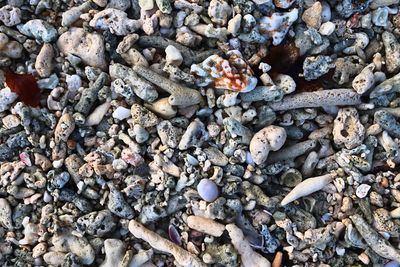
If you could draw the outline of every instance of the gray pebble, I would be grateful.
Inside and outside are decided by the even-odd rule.
[[[79,230],[93,236],[98,237],[102,237],[108,234],[114,230],[116,226],[116,222],[114,220],[112,213],[108,210],[103,210],[99,211],[95,211],[87,214],[78,218],[76,225]]]
[[[54,170],[51,170],[47,175],[48,179],[49,179],[48,183],[47,188],[49,191],[53,191],[56,189],[60,189],[64,187],[66,183],[70,180],[70,175],[68,172],[64,172],[57,174],[56,174]]]
[[[22,25],[21,24],[17,26],[18,30],[22,33],[39,41],[46,42],[46,43],[53,42],[57,39],[58,34],[56,29],[51,25],[47,22],[39,19],[33,19]]]
[[[328,56],[322,56],[320,55],[316,57],[307,57],[304,61],[303,66],[304,74],[304,78],[308,81],[317,79],[323,75],[329,72],[329,69],[334,68],[335,64],[332,63],[332,59]]]
[[[392,33],[386,31],[382,33],[382,39],[385,49],[386,64],[386,68],[389,73],[395,73],[399,71],[400,67],[400,44]]]
[[[74,107],[75,111],[85,114],[88,114],[96,100],[97,100],[98,94],[100,90],[104,85],[106,82],[107,78],[107,74],[103,72],[98,76],[98,77],[94,83],[88,88],[84,90],[78,102]]]
[[[116,215],[123,218],[128,219],[132,219],[134,215],[134,212],[130,206],[125,200],[121,192],[119,192],[116,188],[113,183],[108,183],[108,185],[110,189],[110,193],[108,197],[108,204],[107,206],[110,211]]]
[[[176,148],[178,144],[178,135],[177,130],[172,124],[170,121],[164,120],[157,125],[157,129],[158,137],[159,135],[161,141],[164,145],[168,145],[171,148]]]
[[[222,166],[222,167],[228,164],[228,159],[221,151],[214,147],[208,147],[203,150],[207,156],[207,158],[213,165]]]
[[[223,119],[223,124],[225,128],[230,134],[233,138],[237,137],[238,136],[242,137],[241,142],[245,144],[249,144],[253,133],[251,130],[244,126],[237,120],[231,117],[230,117]]]
[[[200,121],[200,120],[196,119],[195,120],[191,122],[187,128],[186,132],[183,135],[179,143],[178,148],[181,150],[185,150],[191,147],[201,147],[204,142],[208,139],[208,133],[205,128],[204,124]]]

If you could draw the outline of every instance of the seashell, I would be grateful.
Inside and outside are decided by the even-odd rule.
[[[356,192],[357,197],[359,198],[363,198],[367,196],[369,191],[371,187],[370,185],[365,184],[361,184],[361,185],[357,187]]]
[[[253,76],[253,72],[249,65],[244,60],[241,53],[236,50],[231,50],[226,53],[229,58],[225,59],[218,55],[214,55],[210,56],[201,63],[191,65],[191,74],[194,75],[196,85],[204,87],[211,86],[217,89],[225,89],[240,92],[248,92],[254,89],[257,83],[257,78]]]
[[[181,238],[179,233],[175,226],[171,224],[170,226],[169,224],[168,231],[169,237],[171,241],[180,246],[182,245]]]

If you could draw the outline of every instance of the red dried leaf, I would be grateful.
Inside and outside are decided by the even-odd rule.
[[[16,93],[21,101],[30,106],[34,107],[38,107],[40,103],[40,90],[37,84],[37,82],[34,76],[30,74],[18,74],[10,72],[5,72],[5,79],[6,85],[10,88],[12,92]]]

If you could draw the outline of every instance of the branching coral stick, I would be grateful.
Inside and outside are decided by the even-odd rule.
[[[288,204],[304,196],[306,196],[320,190],[325,186],[331,182],[334,177],[335,176],[331,174],[327,174],[325,175],[319,176],[307,179],[298,184],[295,188],[293,188],[291,192],[282,200],[281,205],[283,206]]]
[[[172,105],[181,105],[186,106],[200,103],[202,97],[199,91],[183,86],[172,81],[162,76],[148,68],[138,65],[132,67],[135,72],[140,76],[149,81],[171,94],[169,98],[169,103]]]
[[[328,106],[340,106],[357,105],[361,103],[360,95],[357,94],[354,90],[350,89],[334,89],[330,90],[324,90],[312,92],[307,92],[291,95],[284,97],[282,101],[278,102],[270,103],[271,108],[276,111],[288,110],[302,108],[306,108]]]
[[[271,265],[269,261],[253,250],[249,243],[245,237],[241,229],[234,224],[227,224],[226,228],[232,241],[233,246],[234,246],[241,256],[242,265],[245,267],[270,267]]]
[[[182,266],[201,267],[207,266],[199,259],[194,255],[180,247],[174,243],[164,238],[152,231],[148,229],[141,224],[135,221],[136,220],[131,220],[129,224],[129,229],[132,234],[137,238],[141,239],[149,243],[154,249],[167,253],[172,254],[177,262]]]
[[[394,248],[390,243],[379,234],[359,215],[355,214],[356,215],[349,216],[358,231],[370,247],[374,251],[379,255],[384,258],[394,260],[400,263],[400,255],[399,251]]]

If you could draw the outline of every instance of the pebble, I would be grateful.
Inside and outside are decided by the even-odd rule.
[[[366,184],[362,184],[358,186],[356,190],[356,194],[358,198],[363,198],[367,196],[369,191],[371,187],[370,185]]]
[[[11,104],[17,99],[17,95],[11,91],[8,87],[7,87],[0,90],[0,112],[4,112],[5,110],[9,109]]]
[[[95,15],[88,25],[96,29],[105,30],[110,30],[113,34],[117,35],[122,36],[132,33],[136,31],[142,27],[142,23],[138,20],[129,19],[127,14],[123,11],[113,8],[108,8],[101,11],[95,14]]]
[[[107,206],[110,211],[117,216],[122,218],[129,219],[133,218],[134,214],[134,212],[130,206],[125,200],[122,194],[119,190],[117,190],[113,184],[109,183],[108,184],[110,188],[110,193],[108,197],[108,202]]]
[[[7,35],[3,33],[0,33],[0,50],[2,50],[9,41],[9,39]]]
[[[103,267],[110,267],[119,266],[123,265],[123,262],[125,254],[126,248],[125,244],[121,240],[115,239],[106,239],[104,242],[104,249],[106,256],[104,262],[100,265],[98,266]]]
[[[116,223],[112,214],[109,210],[102,210],[100,211],[95,211],[82,216],[78,218],[76,223],[79,230],[89,235],[96,237],[101,237],[105,236],[111,232],[116,228]]]
[[[92,264],[95,258],[95,252],[91,245],[86,238],[76,236],[72,234],[70,229],[67,228],[59,233],[54,234],[51,241],[54,246],[54,250],[58,252],[69,251],[77,256],[81,264],[88,265]]]
[[[106,101],[97,107],[95,109],[86,119],[85,124],[87,126],[94,126],[99,124],[102,120],[110,107],[111,107],[111,103]]]
[[[12,211],[10,205],[6,199],[2,198],[0,198],[0,224],[4,227],[10,230],[12,229]]]
[[[84,29],[80,28],[70,28],[69,30],[61,35],[57,41],[57,45],[60,51],[65,54],[73,54],[81,58],[83,63],[93,67],[97,67],[102,69],[106,69],[105,52],[104,41],[102,36],[96,33],[87,33]]]
[[[157,6],[162,13],[170,14],[172,12],[172,8],[171,4],[169,0],[155,0]]]
[[[140,144],[144,143],[145,142],[149,139],[149,133],[145,128],[140,125],[136,124],[133,128],[133,132],[135,137],[135,141]]]
[[[7,43],[1,48],[0,53],[1,56],[10,57],[8,58],[16,59],[21,57],[23,53],[23,46],[19,43],[16,41],[10,41]]]
[[[9,5],[6,5],[1,8],[0,9],[0,21],[2,21],[3,22],[5,26],[11,27],[21,23],[21,15],[22,15],[21,11],[18,7],[14,7]]]
[[[154,0],[139,0],[138,3],[141,9],[145,11],[148,11],[153,9],[154,7]]]
[[[47,43],[55,41],[57,39],[58,35],[57,31],[52,25],[45,21],[38,19],[29,20],[29,21],[23,25],[18,25],[17,27],[20,32],[39,41]]]
[[[332,132],[334,141],[336,145],[344,145],[347,149],[351,149],[361,145],[364,139],[365,129],[361,122],[360,122],[357,110],[354,108],[343,108],[339,110],[337,116],[334,121],[333,131]]]
[[[321,26],[322,20],[322,6],[320,2],[318,1],[316,1],[311,7],[305,10],[302,16],[302,20],[307,24],[307,26],[317,29]]]
[[[270,151],[277,151],[282,147],[286,140],[287,135],[285,129],[281,127],[272,125],[267,127],[266,127],[261,130],[255,134],[251,140],[249,149],[250,149],[251,156],[254,162],[259,165],[265,162],[267,158]]]
[[[329,72],[330,69],[335,67],[335,64],[331,63],[334,61],[328,56],[323,56],[319,55],[316,57],[307,57],[304,61],[303,66],[304,74],[304,78],[308,81],[317,79],[323,75]]]
[[[228,163],[228,157],[224,155],[221,151],[214,147],[208,147],[203,150],[206,155],[207,155],[207,159],[214,165],[223,167],[227,165]]]
[[[133,104],[131,108],[131,114],[133,122],[142,126],[146,128],[151,127],[156,125],[159,121],[158,117],[152,112],[138,104]]]
[[[273,1],[275,5],[275,6],[281,8],[286,9],[290,7],[295,1],[293,0],[275,0]],[[261,2],[263,4],[270,2],[268,1],[258,1]]]
[[[131,117],[131,110],[127,108],[123,107],[119,106],[121,107],[117,107],[112,114],[113,118],[120,120],[123,120],[128,118]]]
[[[357,75],[352,82],[352,86],[355,91],[359,94],[363,94],[369,90],[370,89],[371,89],[375,82],[375,77],[373,71],[374,67],[373,65],[369,65],[363,69],[360,74]]]
[[[58,76],[54,73],[47,78],[42,79],[37,81],[38,87],[41,89],[49,89],[51,90],[55,88],[59,84],[59,80]]]
[[[233,36],[237,36],[239,32],[241,26],[242,16],[241,14],[238,14],[233,17],[233,18],[228,21],[228,24],[227,31],[233,35]]]
[[[327,22],[331,20],[331,8],[327,1],[323,1],[321,2],[322,6],[322,11],[321,15],[322,19],[322,22]]]
[[[324,23],[320,26],[319,30],[320,34],[325,35],[323,36],[328,36],[332,34],[335,30],[336,26],[333,22],[328,21]]]
[[[176,128],[174,127],[170,121],[165,120],[160,122],[157,126],[157,130],[158,136],[159,136],[161,141],[164,145],[168,145],[168,147],[172,148],[176,148],[178,145],[178,132]]]
[[[60,189],[64,187],[68,182],[70,180],[70,176],[68,172],[63,172],[59,174],[57,174],[53,171],[51,171],[46,175],[50,178],[47,185],[47,189],[52,192],[53,191],[56,189]]]
[[[64,261],[65,253],[61,252],[52,251],[45,253],[43,256],[44,261],[48,264],[51,265],[57,266],[61,266],[62,265]]]
[[[389,73],[397,73],[400,69],[400,60],[399,62],[400,54],[400,44],[392,33],[386,31],[382,33],[382,40],[385,48],[386,62],[386,68]]]
[[[212,22],[216,24],[221,26],[225,26],[227,23],[229,17],[232,13],[232,9],[230,5],[224,0],[211,0],[208,9],[208,14],[211,19]]]
[[[210,180],[205,178],[206,179],[202,179],[197,186],[197,191],[202,199],[208,202],[212,202],[217,199],[219,195],[219,191],[217,186],[214,182]]]
[[[53,64],[54,52],[53,48],[51,44],[45,43],[42,47],[36,59],[35,64],[35,68],[38,73],[40,77],[49,77],[52,72],[54,66]]]
[[[166,63],[174,65],[179,66],[182,64],[183,60],[182,54],[180,52],[177,48],[171,45],[168,45],[165,50],[166,56]]]
[[[295,91],[296,89],[296,84],[292,77],[291,77],[288,75],[282,74],[278,74],[273,80],[276,86],[283,90],[284,94],[289,94]]]
[[[92,6],[92,4],[90,1],[82,3],[80,6],[73,7],[68,10],[64,12],[63,11],[61,25],[65,27],[69,27],[70,26],[79,19],[82,14],[88,11],[89,11]]]
[[[191,147],[201,147],[204,141],[208,140],[208,134],[203,123],[200,120],[196,119],[190,123],[182,137],[179,143],[178,148],[181,150],[185,150]]]

